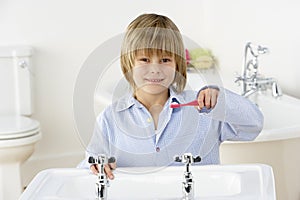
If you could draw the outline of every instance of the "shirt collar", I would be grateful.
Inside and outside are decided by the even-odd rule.
[[[173,89],[170,89],[170,98],[168,98],[172,101],[170,103],[174,102],[178,103],[182,103],[186,101],[184,99],[183,93],[175,93],[177,92]]]
[[[116,101],[115,105],[116,107],[116,111],[119,112],[128,109],[133,106],[138,108],[142,108],[143,106],[139,101],[135,99],[132,93],[130,93],[122,97],[117,101]],[[179,103],[185,102],[184,97],[182,93],[178,93],[172,88],[169,89],[170,93],[170,96],[167,102],[168,103],[176,102]]]

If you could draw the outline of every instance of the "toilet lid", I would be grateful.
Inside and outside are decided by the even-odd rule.
[[[22,116],[0,116],[0,139],[10,139],[15,138],[24,137],[35,134],[38,132],[39,128],[39,122],[30,118]]]

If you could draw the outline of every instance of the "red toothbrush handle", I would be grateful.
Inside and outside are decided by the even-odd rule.
[[[188,103],[182,105],[191,106],[198,106],[199,104],[198,105],[198,100],[195,100]]]
[[[198,105],[198,100],[195,100],[188,103],[184,104],[179,104],[175,103],[174,105],[173,103],[169,106],[172,108],[178,108],[184,106],[198,106],[199,104]]]

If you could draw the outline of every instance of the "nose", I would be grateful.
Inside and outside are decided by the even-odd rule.
[[[161,68],[160,70],[161,67],[160,64],[156,63],[153,63],[149,65],[149,72],[153,74],[160,73],[161,72]]]

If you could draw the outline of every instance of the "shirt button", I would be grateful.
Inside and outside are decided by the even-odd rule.
[[[156,152],[160,152],[160,148],[158,147],[156,147]]]
[[[151,117],[150,119],[149,117],[147,120],[148,123],[151,123],[152,121]]]

